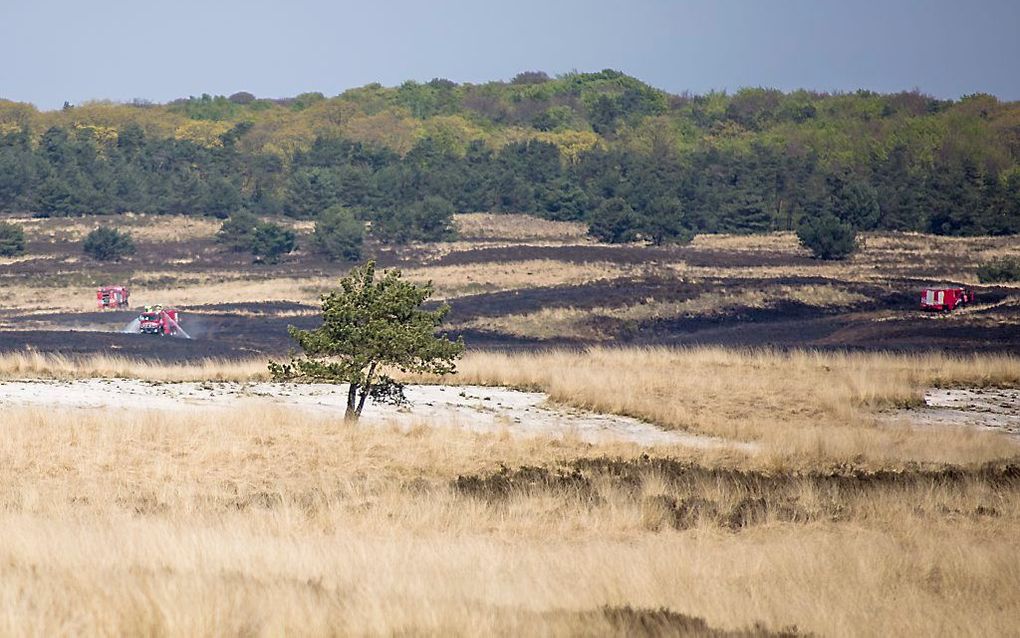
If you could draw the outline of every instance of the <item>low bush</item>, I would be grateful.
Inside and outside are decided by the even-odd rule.
[[[977,269],[977,277],[981,283],[1017,282],[1020,281],[1020,258],[1001,258],[979,265]]]
[[[457,235],[453,221],[454,207],[445,198],[430,196],[419,202],[403,207],[380,211],[372,220],[372,234],[384,243],[395,244],[406,244],[413,241],[426,242],[433,242],[453,240]]]
[[[626,243],[636,240],[639,218],[627,201],[620,197],[615,197],[606,200],[592,212],[589,218],[589,226],[588,233],[597,240],[608,243]]]
[[[258,258],[272,264],[277,263],[282,255],[292,252],[296,247],[296,234],[292,231],[274,223],[266,222],[260,222],[254,229],[251,244],[251,252]]]
[[[25,237],[24,232],[20,226],[7,222],[0,222],[0,256],[7,257],[18,256],[24,254],[25,250]]]
[[[354,216],[350,210],[341,206],[334,206],[321,213],[315,224],[313,239],[316,249],[332,261],[344,261],[356,262],[360,260],[364,235],[364,224]]]
[[[815,258],[826,260],[839,260],[847,258],[857,250],[858,246],[855,230],[851,224],[842,221],[832,214],[825,214],[818,217],[805,219],[797,229],[797,235],[801,244],[810,250]]]
[[[216,242],[236,252],[250,251],[256,227],[259,222],[258,218],[246,210],[242,209],[231,215],[222,225],[216,236]]]
[[[83,251],[89,256],[99,261],[119,261],[122,257],[135,253],[135,246],[130,235],[111,228],[103,227],[98,227],[87,235],[83,244]]]

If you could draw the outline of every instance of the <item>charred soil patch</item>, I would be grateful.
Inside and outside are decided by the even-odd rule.
[[[685,461],[644,456],[634,459],[608,458],[581,458],[553,467],[524,466],[514,469],[504,466],[492,473],[458,476],[451,484],[452,490],[497,506],[517,497],[547,493],[595,506],[606,501],[605,489],[624,493],[640,507],[643,526],[651,530],[672,529],[681,530],[705,524],[735,531],[771,522],[800,523],[847,520],[860,516],[870,498],[880,493],[917,491],[953,493],[979,484],[984,490],[982,501],[964,504],[941,502],[918,503],[912,513],[920,518],[967,517],[999,517],[1001,504],[1020,498],[1020,460],[976,466],[906,467],[901,469],[871,470],[847,465],[824,470],[775,474],[757,470],[710,468]],[[650,481],[657,487],[648,491]]]
[[[665,608],[656,609],[627,606],[605,606],[597,610],[577,612],[549,612],[544,615],[546,620],[576,620],[584,626],[593,628],[603,624],[608,625],[608,632],[604,635],[626,637],[644,637],[648,638],[663,637],[733,638],[793,638],[811,635],[802,633],[795,627],[785,628],[778,631],[771,631],[760,623],[748,628],[733,630],[724,630],[711,627],[703,618],[688,615]]]
[[[139,360],[159,360],[167,363],[184,362],[198,362],[211,358],[234,359],[247,358],[262,352],[258,350],[249,350],[237,344],[210,340],[168,338],[149,335],[123,334],[112,332],[81,332],[62,330],[21,330],[0,332],[0,352],[15,352],[24,351],[59,354],[84,357],[97,354],[111,354]]]

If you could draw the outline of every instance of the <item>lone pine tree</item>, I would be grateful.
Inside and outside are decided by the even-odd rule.
[[[275,380],[349,384],[345,417],[346,422],[358,421],[368,397],[384,402],[399,403],[404,401],[403,385],[385,373],[396,370],[406,373],[445,374],[455,373],[455,361],[464,351],[463,340],[450,341],[446,335],[436,336],[435,331],[449,311],[449,306],[444,304],[429,312],[420,308],[432,293],[432,284],[417,285],[403,280],[399,269],[386,270],[377,279],[374,262],[369,262],[343,277],[338,288],[322,297],[323,325],[313,330],[289,329],[290,334],[303,351],[303,355],[294,357],[287,363],[270,362],[269,369]]]

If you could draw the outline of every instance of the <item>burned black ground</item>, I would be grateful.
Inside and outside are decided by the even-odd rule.
[[[954,282],[952,274],[967,272],[973,253],[940,251],[935,262],[906,256],[921,239],[903,236],[872,257],[874,274],[842,276],[842,268],[820,270],[806,252],[790,247],[772,250],[773,241],[729,249],[727,243],[671,247],[598,245],[577,240],[541,246],[523,241],[502,245],[458,243],[445,250],[369,245],[365,252],[382,266],[471,268],[481,265],[546,260],[551,264],[613,264],[630,269],[628,277],[607,271],[607,278],[576,285],[542,285],[451,297],[451,333],[463,336],[470,348],[514,350],[559,347],[580,348],[590,345],[706,345],[849,350],[936,351],[953,353],[996,352],[1020,354],[1020,306],[1018,289],[1000,286],[977,286],[979,305],[947,316],[927,314],[918,309],[919,290],[935,281]],[[284,355],[292,346],[287,327],[314,328],[316,306],[292,301],[243,302],[182,306],[184,328],[195,338],[191,341],[115,333],[132,319],[132,312],[40,312],[0,306],[0,352],[27,350],[73,354],[112,353],[174,361],[212,356],[238,358]],[[0,266],[0,286],[89,287],[101,282],[130,282],[139,277],[149,287],[188,288],[225,274],[242,281],[340,277],[351,265],[332,263],[305,249],[275,265],[253,264],[250,255],[226,251],[210,237],[164,242],[138,241],[138,253],[122,262],[102,264],[81,257],[79,245],[58,231],[55,238],[29,240],[29,257]],[[625,320],[615,317],[614,310],[647,303],[676,304],[723,293],[736,297],[761,290],[773,296],[764,306],[727,305],[719,311]],[[534,338],[489,327],[501,322],[486,321],[552,309],[593,310],[579,331]],[[784,288],[818,286],[846,292],[858,299],[849,305],[823,307],[783,297]],[[685,276],[684,268],[700,269],[697,276]]]

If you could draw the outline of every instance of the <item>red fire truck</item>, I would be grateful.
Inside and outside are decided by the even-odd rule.
[[[949,312],[962,305],[973,303],[975,298],[972,290],[956,286],[938,286],[926,288],[922,292],[920,302],[921,310]]]
[[[121,286],[104,286],[97,288],[96,294],[97,304],[100,309],[112,309],[127,308],[129,305],[129,292],[128,288]]]
[[[138,331],[143,334],[153,334],[163,336],[175,336],[179,333],[187,337],[179,323],[179,314],[177,309],[154,306],[148,307],[138,316]]]

